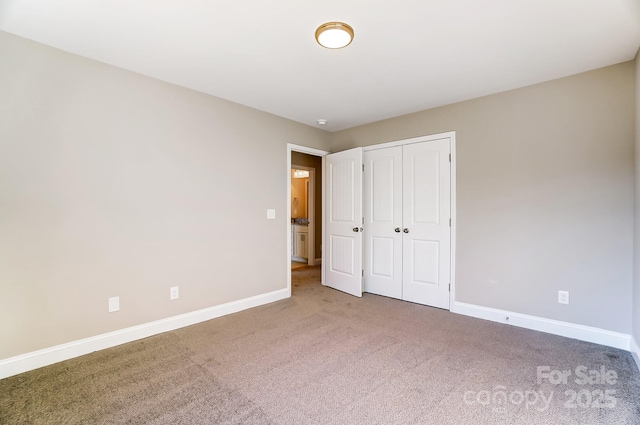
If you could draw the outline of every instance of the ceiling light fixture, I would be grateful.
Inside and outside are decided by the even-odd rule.
[[[322,126],[327,124],[327,120],[325,119],[318,119],[317,122],[317,124]]]
[[[293,177],[296,178],[308,178],[309,176],[309,172],[308,170],[304,170],[294,169],[293,172]]]
[[[337,49],[345,47],[351,43],[354,37],[354,31],[352,27],[345,23],[341,22],[329,22],[323,24],[317,28],[315,35],[317,42],[323,47],[331,49]]]

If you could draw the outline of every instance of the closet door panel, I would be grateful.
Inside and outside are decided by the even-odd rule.
[[[403,300],[449,309],[450,258],[450,195],[451,189],[449,153],[450,149],[449,138],[407,145],[403,149]]]
[[[323,271],[325,275],[325,285],[358,297],[362,296],[363,283],[362,274],[363,252],[361,227],[362,223],[362,148],[356,148],[326,156],[325,186],[327,191],[325,196],[327,216],[325,223],[325,240],[328,246],[327,250],[323,259]]]
[[[364,152],[364,211],[365,215],[364,226],[365,274],[364,287],[365,292],[397,298],[402,298],[402,233],[395,230],[402,227],[402,146],[368,151]]]

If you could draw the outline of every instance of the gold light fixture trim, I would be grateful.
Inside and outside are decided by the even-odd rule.
[[[342,22],[327,22],[318,27],[315,33],[315,37],[318,43],[325,48],[334,49],[342,48],[348,46],[352,41],[354,37],[354,29],[349,25]]]

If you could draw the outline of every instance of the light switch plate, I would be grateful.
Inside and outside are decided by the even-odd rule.
[[[119,310],[119,297],[112,297],[108,299],[108,304],[109,312],[115,312]]]
[[[276,210],[274,209],[267,209],[267,219],[275,219],[276,217]]]

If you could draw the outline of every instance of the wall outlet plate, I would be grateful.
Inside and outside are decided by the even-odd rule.
[[[275,219],[276,217],[276,210],[274,209],[267,209],[267,219]]]
[[[563,304],[569,304],[569,292],[567,291],[558,291],[558,303]]]
[[[174,300],[179,298],[179,287],[177,286],[175,286],[170,288],[170,300]]]

